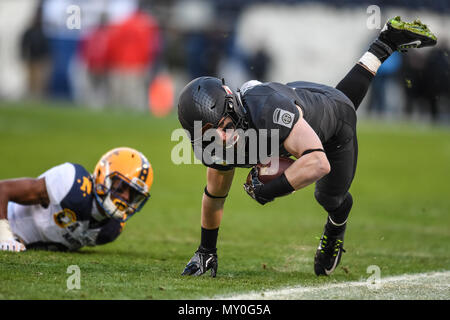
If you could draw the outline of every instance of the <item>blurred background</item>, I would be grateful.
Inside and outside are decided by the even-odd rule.
[[[335,1],[175,0],[0,0],[0,179],[37,176],[52,167],[68,161],[78,163],[90,171],[106,151],[119,146],[128,146],[143,152],[151,162],[155,175],[151,198],[141,213],[129,221],[121,237],[107,246],[90,248],[73,255],[48,253],[0,254],[0,299],[190,299],[273,288],[318,285],[368,279],[367,266],[378,265],[384,276],[450,270],[450,105],[449,88],[450,0]],[[250,170],[237,170],[219,235],[220,274],[215,281],[181,281],[179,275],[197,246],[200,238],[200,209],[206,179],[204,165],[175,164],[179,144],[172,137],[179,124],[176,114],[178,93],[192,78],[205,75],[223,77],[233,90],[249,79],[283,82],[305,80],[335,86],[363,55],[386,21],[398,15],[409,21],[419,18],[438,36],[438,46],[393,55],[383,64],[358,112],[359,157],[356,177],[350,190],[355,200],[345,247],[347,251],[340,269],[328,280],[316,277],[312,270],[314,254],[327,214],[314,199],[314,185],[288,197],[283,197],[263,208],[246,194],[242,187]],[[431,282],[413,290],[392,285],[365,295],[359,290],[356,299],[377,298],[383,293],[383,299],[430,298],[429,293],[440,299],[450,299],[447,279],[433,278]],[[82,290],[67,290],[67,264],[78,264],[82,271]],[[324,299],[346,298],[340,289]]]
[[[450,17],[450,2],[446,0],[343,1],[259,0],[29,0],[0,0],[0,101],[36,100],[41,101],[62,101],[95,109],[121,108],[163,117],[176,112],[177,96],[183,86],[193,78],[204,75],[224,77],[229,86],[235,89],[248,80],[287,82],[298,80],[313,81],[335,86],[365,51],[376,36],[387,19],[399,15],[404,19],[413,20],[420,17],[438,37],[438,47],[410,51],[407,55],[395,53],[383,64],[359,112],[361,116],[417,120],[450,125],[450,77],[449,73]],[[380,15],[377,19],[373,5],[378,6]]]

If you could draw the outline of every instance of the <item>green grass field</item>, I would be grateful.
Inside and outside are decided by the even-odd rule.
[[[120,146],[130,146],[146,154],[153,166],[155,174],[152,196],[144,210],[128,222],[122,235],[113,243],[70,253],[28,251],[23,253],[0,252],[0,299],[197,299],[294,286],[317,286],[355,281],[368,278],[366,270],[369,265],[379,265],[382,277],[436,271],[450,271],[450,128],[411,124],[360,122],[359,127],[359,162],[355,180],[351,190],[355,201],[347,229],[344,258],[333,276],[317,278],[313,271],[313,257],[327,216],[314,199],[312,186],[264,206],[259,205],[245,194],[242,188],[248,169],[237,169],[234,183],[227,202],[218,242],[219,268],[217,279],[204,276],[199,278],[183,277],[179,274],[198,246],[200,237],[200,207],[206,169],[200,165],[173,165],[170,156],[175,143],[170,140],[172,131],[179,127],[175,115],[164,119],[122,111],[100,112],[64,105],[59,107],[33,103],[12,104],[0,103],[0,179],[38,175],[53,166],[67,161],[79,163],[91,171],[100,157],[109,149]],[[81,271],[81,290],[67,290],[67,267],[78,264]],[[330,298],[340,298],[338,289]],[[450,299],[449,291],[440,298]]]

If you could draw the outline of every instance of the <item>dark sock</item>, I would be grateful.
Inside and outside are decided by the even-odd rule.
[[[327,228],[331,233],[336,235],[340,233],[345,230],[346,224],[350,211],[352,207],[353,201],[351,194],[348,192],[346,197],[342,204],[337,209],[328,211],[329,215],[327,221]]]
[[[218,232],[219,228],[213,229],[206,229],[202,227],[201,230],[201,241],[200,248],[202,251],[209,252],[214,252],[216,251],[216,247],[218,235]]]
[[[372,80],[375,76],[371,72],[359,64],[356,64],[350,71],[338,84],[336,88],[345,94],[352,102],[356,111],[365,96],[367,92]]]
[[[331,223],[329,219],[327,219],[327,222],[326,227],[328,235],[334,236],[338,236],[339,235],[344,231],[345,231],[346,227],[347,224],[345,223],[344,225],[340,226],[335,226],[335,225]]]
[[[376,39],[370,46],[368,50],[370,52],[376,56],[382,63],[396,50],[394,45],[389,43],[385,40],[381,41],[382,40]]]

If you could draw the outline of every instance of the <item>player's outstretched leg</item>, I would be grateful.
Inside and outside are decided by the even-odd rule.
[[[411,23],[402,21],[400,17],[396,17],[387,21],[376,40],[371,44],[367,52],[361,58],[358,62],[339,83],[336,87],[348,97],[352,102],[356,111],[367,92],[371,82],[381,64],[395,51],[399,51],[403,52],[410,48],[419,48],[436,45],[438,39],[429,29],[426,25],[417,20]]]

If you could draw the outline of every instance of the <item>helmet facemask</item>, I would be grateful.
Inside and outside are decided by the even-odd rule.
[[[221,124],[227,117],[232,120],[222,129],[226,131],[229,130],[233,130],[233,133],[230,138],[228,138],[224,145],[225,149],[233,148],[238,141],[240,136],[237,129],[245,130],[248,129],[248,123],[246,119],[245,111],[240,100],[239,93],[236,95],[224,84],[224,80],[222,78],[223,87],[227,94],[226,93],[224,104],[225,104],[223,116],[216,125],[215,128],[218,128]]]
[[[134,177],[131,181],[118,172],[114,172],[105,177],[104,184],[97,184],[95,195],[100,206],[108,217],[113,218],[121,222],[125,222],[143,207],[150,196],[147,186],[144,182]]]

